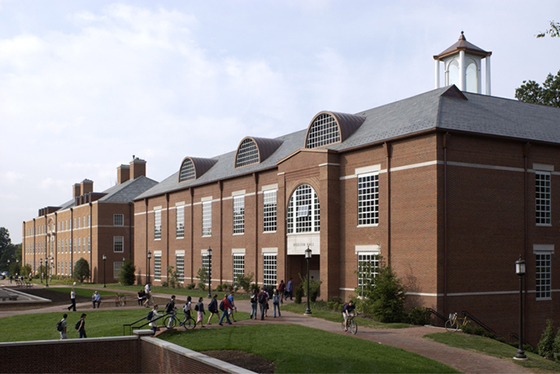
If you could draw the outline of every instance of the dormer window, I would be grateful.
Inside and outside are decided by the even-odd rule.
[[[237,151],[235,167],[241,167],[249,165],[259,163],[259,156],[258,149],[256,144],[252,138],[247,138],[242,141]]]
[[[179,174],[179,182],[184,182],[194,180],[201,177],[205,173],[218,161],[215,159],[208,159],[202,158],[186,157],[182,162]]]
[[[189,158],[188,158],[184,160],[180,170],[179,181],[180,182],[195,179],[196,175],[194,165],[191,159]]]
[[[306,142],[306,148],[316,148],[327,145],[340,142],[341,138],[338,124],[333,116],[327,113],[323,113],[316,117],[309,130]]]

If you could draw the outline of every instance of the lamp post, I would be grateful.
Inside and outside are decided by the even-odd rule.
[[[46,257],[45,260],[45,286],[48,287],[48,271],[49,261],[49,257]]]
[[[103,287],[106,288],[106,271],[105,273],[106,267],[106,258],[107,258],[105,254],[104,253],[102,257],[103,263]]]
[[[40,280],[41,278],[41,283],[43,283],[43,260],[44,259],[40,258],[40,266],[41,276]]]
[[[523,277],[526,271],[525,261],[520,258],[515,262],[515,271],[519,278],[519,332],[519,345],[516,356],[512,358],[518,360],[528,360],[523,349]]]
[[[210,299],[212,298],[211,291],[211,263],[212,253],[212,249],[209,247],[207,251],[208,261],[208,298]]]
[[[147,256],[148,261],[147,282],[145,283],[149,284],[150,282],[150,262],[152,255],[151,251],[148,251]]]
[[[310,309],[310,281],[309,266],[312,255],[312,250],[308,247],[305,251],[305,258],[307,262],[307,308],[304,314],[307,315],[313,314],[312,313]]]

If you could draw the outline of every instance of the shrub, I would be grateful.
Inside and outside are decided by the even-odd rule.
[[[546,319],[546,327],[538,343],[538,351],[539,355],[549,359],[554,357],[554,351],[553,347],[555,339],[555,334],[552,319]]]
[[[121,268],[121,270],[119,278],[121,284],[124,285],[133,285],[135,281],[135,275],[136,267],[133,262],[134,261],[129,260],[125,260]]]
[[[76,262],[73,273],[73,278],[81,283],[83,283],[85,279],[89,278],[90,276],[90,271],[88,262],[83,258],[81,258]]]
[[[401,322],[404,316],[405,289],[401,281],[393,272],[391,266],[385,266],[379,270],[374,283],[364,289],[364,293],[365,299],[371,301],[372,313],[378,320],[384,323]]]
[[[319,290],[320,290],[320,286],[322,282],[313,278],[312,277],[309,284],[310,300],[311,302],[315,302],[318,296]],[[301,282],[300,285],[302,288],[303,295],[307,297],[307,276],[303,278],[300,277]]]
[[[416,307],[412,309],[411,309],[406,318],[406,322],[410,324],[423,326],[424,325],[429,324],[429,319],[425,308],[420,307]]]
[[[302,300],[303,292],[303,288],[301,283],[296,287],[295,288],[295,303],[297,304],[301,304]]]
[[[195,287],[195,283],[191,283],[187,285],[186,288],[190,290],[194,289]]]
[[[253,271],[247,275],[238,275],[237,274],[235,283],[239,288],[243,289],[246,293],[250,293],[251,291],[251,284],[253,280],[254,275]]]
[[[560,328],[559,328],[553,342],[553,356],[555,360],[560,361]]]
[[[330,311],[331,310],[338,312],[341,312],[343,307],[343,303],[341,298],[333,295],[327,303],[327,307]]]
[[[177,270],[172,266],[168,266],[167,270],[168,280],[168,286],[171,288],[175,288],[179,286],[179,274]]]

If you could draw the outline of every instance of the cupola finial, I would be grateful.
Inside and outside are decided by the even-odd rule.
[[[461,31],[461,35],[459,39],[460,40],[465,40],[466,42],[466,39],[464,35],[464,31]]]

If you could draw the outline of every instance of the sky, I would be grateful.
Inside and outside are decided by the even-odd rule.
[[[94,180],[94,191],[100,192],[116,184],[118,165],[130,163],[133,155],[147,161],[147,176],[159,182],[178,171],[184,157],[211,157],[235,150],[246,135],[271,138],[307,128],[314,115],[323,110],[354,113],[423,93],[434,88],[434,56],[456,42],[463,30],[468,41],[491,52],[492,96],[514,99],[515,89],[528,79],[542,83],[548,74],[560,71],[560,38],[535,39],[553,20],[560,21],[560,2],[515,0],[470,1],[364,0],[218,0],[118,1],[90,0],[0,0],[0,227],[7,227],[14,245],[22,242],[22,222],[36,217],[40,208],[60,205],[72,198],[72,185],[86,179]]]

